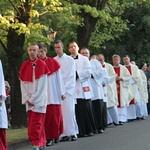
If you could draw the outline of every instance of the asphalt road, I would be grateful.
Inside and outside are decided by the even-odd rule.
[[[60,142],[50,147],[45,148],[45,150],[150,150],[150,116],[144,120],[131,122],[132,123],[127,123],[122,126],[116,126],[112,125],[107,128],[104,132],[103,134],[97,134],[91,137],[81,138],[80,137],[77,141],[71,142]],[[9,145],[9,150],[30,150],[32,149],[31,146],[28,141],[24,141],[26,142],[18,143],[17,143],[13,145]]]

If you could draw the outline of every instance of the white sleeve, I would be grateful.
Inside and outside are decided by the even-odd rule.
[[[44,75],[38,79],[38,83],[36,91],[35,91],[29,99],[30,102],[35,105],[42,106],[43,106],[43,101],[41,100],[46,100],[44,98],[47,94],[46,95],[47,91],[47,75]]]
[[[90,61],[85,57],[84,63],[83,66],[83,70],[76,71],[78,72],[78,75],[81,82],[87,81],[89,77],[90,79],[91,75],[91,68]]]

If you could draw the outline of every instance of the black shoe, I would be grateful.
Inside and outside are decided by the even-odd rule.
[[[120,125],[114,122],[113,124],[116,126]]]
[[[46,146],[43,146],[39,147],[39,150],[42,150],[46,148]]]
[[[71,137],[71,141],[76,141],[77,139],[78,138],[74,135],[72,136]]]
[[[133,119],[128,119],[128,122],[133,122],[135,120]]]
[[[54,143],[58,143],[59,141],[59,139],[57,137],[55,140],[54,138]]]
[[[124,123],[125,122],[119,121],[119,125],[123,125]]]
[[[140,120],[140,117],[137,117],[136,120]]]
[[[65,137],[61,137],[59,140],[60,142],[69,141],[70,139],[70,137],[68,136],[63,136]]]
[[[83,134],[78,134],[79,139],[80,138],[87,137],[86,133],[85,135]]]
[[[145,120],[145,119],[144,115],[142,118],[141,116],[141,120]]]
[[[112,125],[114,123],[109,123],[108,126]]]
[[[101,134],[105,131],[103,129],[99,129],[98,132],[100,134]]]
[[[98,134],[98,130],[96,130],[92,133],[97,134]]]
[[[87,134],[89,135],[87,136],[93,136],[93,132],[91,132]]]
[[[52,146],[54,144],[53,140],[47,140],[46,145],[47,146]]]

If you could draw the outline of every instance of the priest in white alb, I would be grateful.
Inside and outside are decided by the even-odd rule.
[[[108,63],[105,62],[105,58],[103,54],[98,54],[97,58],[100,63],[101,63],[102,67],[106,69],[108,73],[110,80],[110,81],[107,87],[107,106],[108,124],[110,124],[114,123],[114,125],[118,125],[119,124],[118,111],[117,107],[118,105],[118,98],[117,94],[116,81],[116,74],[114,70],[112,65]]]
[[[96,129],[93,113],[91,106],[91,98],[93,97],[93,93],[90,81],[91,75],[91,66],[89,61],[88,58],[79,54],[79,48],[76,42],[71,42],[69,45],[69,52],[71,52],[71,56],[74,58],[76,70],[76,78],[75,93],[75,97],[77,101],[77,103],[75,107],[77,123],[79,128],[79,135],[80,137],[91,136]]]
[[[104,118],[103,114],[103,110],[104,102],[103,103],[104,95],[102,83],[103,81],[103,69],[100,63],[93,57],[91,57],[95,59],[91,59],[90,61],[91,67],[92,70],[91,75],[91,84],[94,96],[91,100],[92,100],[93,108],[96,122],[98,131],[98,133],[103,133],[104,129],[103,123],[104,125],[103,119],[104,121],[103,116]],[[88,49],[87,48],[83,48],[80,50],[80,54],[88,58],[89,60],[90,56],[90,53]]]
[[[129,72],[126,67],[122,66],[120,63],[120,56],[115,54],[112,56],[112,60],[114,65],[114,69],[117,76],[116,77],[116,82],[118,98],[118,112],[119,120],[119,124],[122,125],[127,121],[127,107],[132,99],[133,98],[130,94],[129,89],[130,91],[129,86],[129,82],[131,77]]]
[[[140,73],[138,67],[136,65],[132,65],[130,62],[130,57],[127,55],[126,55],[123,57],[123,61],[125,66],[128,70],[131,76],[130,83],[130,93],[132,94],[133,98],[130,103],[128,107],[127,108],[127,116],[128,122],[135,120],[137,118],[136,109],[136,105],[139,101],[139,92],[138,88],[139,88],[140,77]]]
[[[146,76],[144,72],[146,69],[146,63],[141,63],[140,67],[139,65],[140,77],[140,83],[139,87],[140,95],[140,102],[141,112],[141,116],[138,117],[138,119],[143,119],[141,120],[146,119],[144,118],[149,115],[148,114],[147,106],[146,106],[148,102],[148,95],[147,84],[147,80]]]
[[[64,46],[61,40],[56,40],[54,43],[54,48],[57,55],[57,56],[53,58],[56,59],[61,65],[61,72],[64,83],[65,88],[66,92],[66,97],[65,101],[62,101],[62,109],[64,128],[64,133],[60,135],[60,141],[69,141],[69,140],[73,141],[77,140],[78,128],[75,115],[75,102],[74,98],[75,82],[75,64],[74,59],[70,56],[66,55],[63,51],[64,50]]]

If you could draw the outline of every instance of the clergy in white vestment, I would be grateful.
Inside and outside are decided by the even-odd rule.
[[[115,54],[115,55],[112,56],[112,60],[114,65],[114,69],[117,76],[116,78],[116,82],[118,98],[118,110],[119,122],[121,126],[124,122],[128,121],[127,120],[127,106],[128,106],[130,102],[133,97],[130,95],[129,88],[129,82],[131,77],[129,72],[126,67],[122,66],[120,63],[120,56]]]
[[[138,91],[140,79],[140,73],[138,67],[136,65],[132,65],[130,62],[130,57],[127,55],[126,54],[123,58],[123,61],[125,66],[128,70],[131,76],[130,83],[130,93],[132,94],[133,98],[130,103],[128,107],[127,105],[127,118],[129,122],[132,121],[137,118],[136,109],[136,105],[138,105],[137,102],[138,104],[140,100],[138,99],[140,99],[139,94],[139,89]],[[141,110],[140,108],[139,111]]]
[[[38,44],[32,43],[28,48],[29,60],[27,60],[22,64],[20,69],[19,76],[21,86],[22,100],[22,104],[26,104],[26,110],[28,114],[28,136],[30,141],[32,145],[32,150],[38,150],[42,147],[46,145],[45,131],[44,128],[45,116],[47,104],[47,75],[49,72],[49,70],[46,65],[41,59],[37,58],[37,55],[39,48]]]
[[[140,76],[140,82],[139,89],[140,93],[141,107],[141,116],[139,116],[139,119],[143,119],[142,120],[147,116],[148,116],[147,106],[146,105],[148,102],[148,95],[147,84],[147,80],[146,76],[144,72],[146,67],[145,68],[146,64],[147,63],[143,63],[139,66]]]
[[[96,124],[97,122],[98,133],[103,133],[105,127],[104,124],[104,115],[103,113],[104,103],[103,101],[104,97],[103,84],[102,86],[103,80],[103,69],[100,63],[93,57],[91,57],[95,59],[91,59],[90,62],[92,70],[91,75],[91,83],[94,96],[91,100],[92,100],[93,108],[95,114]],[[88,58],[89,59],[90,57],[90,53],[88,49],[86,48],[82,48],[80,51],[81,55],[82,55]]]
[[[4,150],[8,150],[7,146],[6,137],[6,130],[8,127],[7,115],[5,103],[6,97],[5,85],[3,71],[2,64],[0,60],[0,149]]]
[[[56,59],[61,65],[61,72],[64,83],[65,88],[66,92],[66,96],[65,101],[62,101],[62,109],[63,117],[64,129],[64,133],[60,135],[60,141],[66,141],[70,140],[73,141],[77,140],[78,128],[75,115],[75,102],[74,98],[75,82],[76,82],[75,77],[75,64],[74,59],[70,56],[67,55],[63,52],[64,46],[61,40],[56,40],[54,43],[54,48],[57,55],[57,56],[53,58]]]
[[[69,52],[71,52],[71,56],[74,58],[76,70],[76,76],[75,95],[75,99],[77,100],[77,104],[75,105],[75,109],[77,122],[79,129],[79,135],[80,137],[89,136],[93,135],[93,132],[97,130],[95,123],[92,107],[91,99],[93,96],[92,88],[91,85],[90,81],[91,75],[91,66],[89,61],[86,57],[79,54],[79,48],[76,42],[71,42],[69,45]]]
[[[105,59],[103,54],[98,54],[97,58],[100,63],[101,63],[102,67],[106,69],[108,73],[110,80],[110,81],[107,87],[107,114],[108,124],[110,124],[114,123],[115,125],[119,124],[118,111],[117,107],[118,105],[118,98],[117,94],[116,81],[116,74],[114,70],[112,65],[108,63],[105,62]]]
[[[104,101],[103,112],[103,128],[107,127],[107,123],[108,125],[107,120],[107,105],[108,99],[107,95],[108,89],[107,91],[110,80],[108,73],[106,69],[107,68],[102,68],[103,72],[103,79],[102,83],[104,96],[103,103]]]
[[[46,114],[45,121],[45,125],[46,141],[47,141],[46,145],[49,146],[53,145],[53,141],[54,143],[58,143],[60,135],[63,134],[64,130],[63,125],[63,119],[61,105],[63,99],[64,101],[66,97],[66,93],[63,80],[62,77],[60,67],[60,65],[57,60],[54,59],[46,56],[47,52],[47,45],[44,43],[39,43],[39,48],[38,55],[46,64],[49,69],[50,73],[49,72],[47,81],[48,85],[47,94],[48,97]]]

